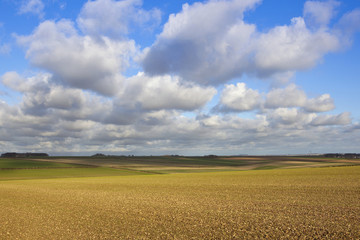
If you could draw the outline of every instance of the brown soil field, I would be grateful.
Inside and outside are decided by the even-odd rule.
[[[360,166],[343,167],[288,169],[226,172],[173,174],[55,179],[0,181],[0,239],[360,239]]]

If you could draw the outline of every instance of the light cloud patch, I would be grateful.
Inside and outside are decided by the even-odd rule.
[[[333,17],[335,13],[335,9],[340,5],[340,2],[332,0],[324,2],[316,1],[309,1],[305,2],[304,8],[303,13],[304,11],[304,16],[307,21],[310,25],[323,27],[328,25],[330,21]]]
[[[344,34],[345,40],[348,40],[349,43],[351,43],[351,39],[354,33],[359,32],[360,30],[360,24],[359,26],[360,18],[360,9],[356,9],[348,13],[344,14],[337,25],[336,26],[336,30],[338,34]]]
[[[6,55],[10,53],[11,52],[11,48],[10,44],[1,44],[0,42],[0,55]]]
[[[21,5],[19,9],[19,14],[23,14],[30,13],[39,16],[41,19],[44,15],[44,3],[40,0],[24,0]]]
[[[78,17],[77,22],[81,29],[84,33],[95,37],[102,36],[106,36],[116,38],[122,38],[128,34],[131,30],[130,26],[135,25],[139,25],[143,28],[152,28],[160,23],[161,17],[161,11],[155,8],[148,11],[141,8],[142,4],[142,0],[125,0],[121,1],[107,0],[97,0],[95,1],[88,1],[83,7]]]

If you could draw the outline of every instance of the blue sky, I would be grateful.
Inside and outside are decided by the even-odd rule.
[[[359,85],[360,67],[360,4],[358,0],[338,1],[234,0],[200,1],[176,1],[106,0],[84,1],[46,0],[0,0],[0,152],[14,151],[47,152],[54,155],[85,155],[96,153],[152,155],[169,154],[199,155],[206,154],[290,154],[336,152],[359,152],[360,134]]]

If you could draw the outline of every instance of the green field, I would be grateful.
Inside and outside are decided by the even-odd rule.
[[[88,177],[111,176],[141,175],[149,173],[146,173],[137,171],[116,169],[99,167],[100,168],[72,168],[64,169],[62,168],[58,169],[54,168],[50,169],[25,169],[3,170],[0,171],[0,180],[11,180],[32,179],[36,179],[59,178],[65,178]]]
[[[360,239],[360,166],[302,168],[292,169],[276,169],[249,171],[220,171],[225,166],[218,166],[217,172],[188,173],[180,173],[184,166],[177,165],[178,170],[177,174],[154,174],[138,170],[124,169],[130,165],[123,164],[117,168],[101,167],[56,168],[54,164],[52,168],[34,169],[0,170],[0,175],[5,181],[0,181],[0,239],[191,239]],[[163,163],[157,167],[169,167],[174,170],[174,165]],[[206,171],[210,164],[204,168],[194,167],[194,171]],[[10,171],[19,172],[10,180]],[[106,165],[110,162],[103,161],[97,165]],[[30,179],[24,180],[27,171]],[[273,163],[256,167],[277,165]],[[96,160],[88,160],[95,165]],[[49,176],[39,176],[47,172]],[[5,171],[9,175],[4,177]]]
[[[83,177],[115,176],[136,175],[150,174],[145,172],[128,169],[119,169],[89,165],[82,164],[64,163],[53,161],[39,161],[28,159],[6,159],[0,158],[0,181],[5,180],[37,179],[56,178]]]
[[[26,169],[47,168],[65,168],[76,167],[80,167],[83,165],[69,164],[56,162],[42,161],[37,161],[26,159],[19,159],[13,158],[15,159],[4,158],[0,158],[0,168],[1,170],[6,169]]]

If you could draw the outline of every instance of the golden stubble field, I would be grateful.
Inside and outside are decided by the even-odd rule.
[[[0,181],[0,239],[267,239],[360,239],[360,166],[346,167],[246,171],[230,172],[172,174],[165,175],[129,176],[5,181]]]

